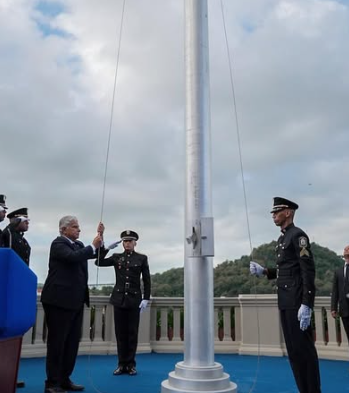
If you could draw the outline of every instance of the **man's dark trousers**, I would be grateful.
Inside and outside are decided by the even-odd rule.
[[[68,382],[74,369],[76,358],[78,351],[83,319],[83,307],[78,310],[70,310],[46,304],[43,304],[48,329],[47,344],[47,359],[46,363],[47,381],[50,384],[60,384]],[[64,369],[59,369],[62,363]]]

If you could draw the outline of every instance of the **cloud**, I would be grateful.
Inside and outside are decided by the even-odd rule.
[[[148,254],[152,273],[184,264],[185,138],[184,6],[181,2],[153,0],[142,2],[130,0],[126,2],[121,40],[120,36],[122,1],[104,1],[102,6],[93,1],[79,0],[45,1],[19,0],[0,2],[0,86],[2,179],[0,192],[7,194],[10,210],[27,205],[31,216],[30,230],[26,235],[32,246],[32,267],[42,283],[46,276],[50,243],[57,234],[59,217],[68,214],[78,215],[82,229],[81,238],[87,245],[92,239],[103,208],[107,242],[114,240],[125,227],[136,230],[140,233],[139,251]],[[234,2],[223,2],[237,108],[241,151],[239,147],[229,67],[220,3],[216,0],[209,3],[212,164],[212,207],[215,223],[215,264],[251,253],[240,164],[243,170],[252,248],[277,238],[279,232],[270,218],[271,197],[278,195],[292,198],[301,205],[295,222],[308,232],[311,239],[339,253],[347,242],[345,218],[348,170],[348,57],[347,44],[349,13],[346,2],[332,1],[269,0]],[[113,281],[109,269],[101,269],[98,275],[99,283]],[[119,57],[113,113],[111,120],[114,78],[118,51]],[[90,263],[90,283],[96,283],[97,269]],[[104,178],[110,126],[111,132],[105,189]],[[106,195],[102,207],[103,188]]]

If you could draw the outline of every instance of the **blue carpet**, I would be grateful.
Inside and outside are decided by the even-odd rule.
[[[138,375],[133,377],[127,375],[115,376],[111,375],[116,363],[116,356],[84,356],[78,357],[72,380],[77,383],[85,385],[85,393],[159,393],[161,389],[161,382],[167,378],[169,372],[173,371],[176,363],[183,360],[183,354],[153,354],[137,354],[137,365]],[[252,393],[298,393],[287,358],[273,357],[260,357],[259,362],[256,356],[223,355],[217,354],[215,360],[223,365],[224,371],[230,374],[231,380],[238,385],[238,393],[250,393],[258,370],[257,380]],[[349,393],[349,367],[348,362],[340,361],[320,360],[320,366],[322,385],[322,393]],[[26,387],[22,389],[17,389],[17,393],[42,393],[45,379],[45,358],[33,358],[29,359],[22,359],[20,363],[19,379],[26,381]]]

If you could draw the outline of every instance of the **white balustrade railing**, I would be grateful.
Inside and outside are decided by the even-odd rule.
[[[286,351],[280,324],[276,295],[242,295],[238,297],[214,298],[214,344],[216,353],[234,353],[255,355],[286,356]],[[174,353],[183,351],[183,337],[184,303],[183,298],[152,298],[147,310],[141,314],[139,333],[138,352],[163,352]],[[113,306],[109,302],[109,296],[91,296],[91,308],[85,308],[79,354],[116,354],[116,343],[114,331]],[[314,337],[320,358],[340,360],[348,360],[348,343],[343,326],[340,322],[332,318],[330,311],[330,297],[317,297],[314,310]],[[37,317],[35,326],[26,333],[23,339],[22,357],[41,357],[46,355],[46,329],[42,305],[38,299],[37,308]]]

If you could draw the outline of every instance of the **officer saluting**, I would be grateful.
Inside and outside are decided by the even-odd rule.
[[[137,375],[135,357],[137,348],[140,313],[145,309],[150,298],[151,284],[148,260],[147,256],[139,253],[134,250],[139,237],[136,232],[129,230],[125,230],[120,235],[124,249],[124,253],[116,253],[106,259],[105,256],[110,249],[116,247],[119,242],[112,243],[105,251],[101,251],[100,257],[94,262],[99,266],[114,266],[115,272],[116,282],[109,302],[114,305],[114,313],[115,333],[117,342],[118,360],[118,367],[114,370],[113,375],[119,375],[125,373],[131,375]],[[142,276],[143,283],[143,301],[142,296],[140,277]]]
[[[318,358],[312,335],[310,323],[312,310],[314,306],[315,290],[315,267],[308,237],[304,231],[294,225],[293,221],[298,205],[292,201],[279,197],[275,197],[273,207],[271,212],[274,223],[281,228],[281,234],[277,242],[276,251],[276,268],[265,268],[255,262],[250,262],[250,273],[257,276],[266,275],[268,279],[277,279],[278,295],[278,303],[282,328],[291,367],[300,393],[321,393]]]
[[[30,253],[31,249],[27,240],[23,237],[24,233],[28,230],[29,224],[28,212],[27,208],[22,208],[7,214],[7,218],[10,220],[10,224],[6,227],[2,233],[0,232],[0,246],[7,248],[12,248],[25,263],[29,266]],[[1,222],[4,218],[7,212],[2,209],[7,209],[5,202],[6,198],[5,195],[0,195],[0,220]],[[17,388],[21,388],[25,387],[24,381],[17,381]]]
[[[24,237],[24,232],[28,231],[29,226],[28,209],[26,208],[21,208],[7,214],[7,218],[10,220],[10,224],[5,228],[2,234],[2,247],[12,248],[22,259],[29,267],[31,247]]]
[[[7,206],[6,205],[6,196],[2,194],[0,194],[0,222],[1,222],[5,219],[6,215]],[[0,248],[2,245],[2,231],[0,228]]]

